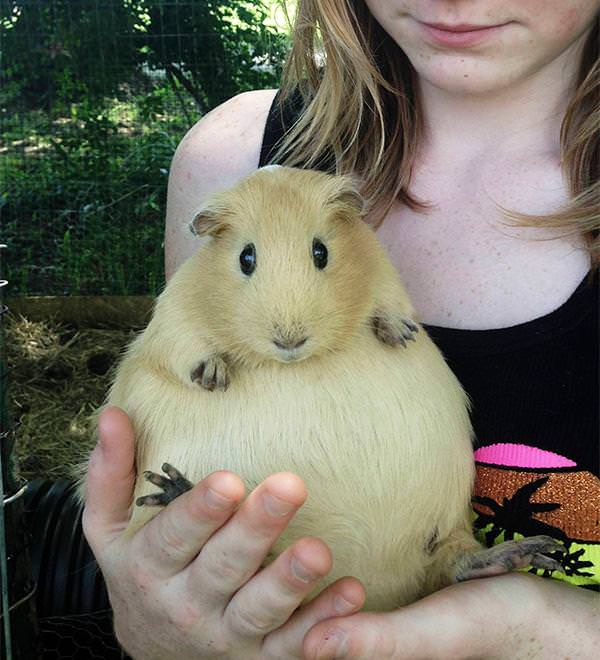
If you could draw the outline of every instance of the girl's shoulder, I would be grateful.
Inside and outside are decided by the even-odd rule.
[[[212,174],[217,166],[226,177],[233,177],[237,172],[255,169],[258,163],[266,119],[277,91],[276,89],[250,91],[241,93],[224,102],[205,115],[189,130],[180,143],[174,156],[174,164],[192,164],[208,168]]]
[[[231,186],[258,167],[266,120],[277,90],[250,91],[239,94],[223,103],[201,118],[187,133],[178,145],[171,166],[169,179],[165,241],[165,252],[167,277],[199,247],[199,239],[192,237],[187,228],[195,213],[211,194]]]

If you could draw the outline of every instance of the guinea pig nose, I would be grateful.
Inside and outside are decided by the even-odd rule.
[[[298,348],[305,344],[308,338],[308,336],[298,341],[288,339],[283,341],[279,339],[273,339],[273,343],[279,348],[286,350],[290,350]]]

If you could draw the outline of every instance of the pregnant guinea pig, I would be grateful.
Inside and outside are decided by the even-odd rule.
[[[466,566],[479,572],[490,563],[471,536],[470,499],[474,470],[467,396],[424,330],[417,324],[413,308],[397,274],[371,228],[361,219],[362,202],[351,179],[278,166],[259,169],[231,189],[212,196],[192,222],[195,233],[211,237],[175,274],[158,299],[150,325],[127,349],[106,402],[126,410],[135,427],[138,476],[135,495],[142,506],[134,506],[129,531],[134,532],[160,510],[158,506],[190,485],[177,471],[194,483],[216,469],[237,472],[250,490],[275,471],[293,471],[306,483],[308,498],[274,548],[273,557],[302,536],[320,536],[333,552],[333,569],[318,589],[346,574],[355,576],[365,584],[368,609],[393,609],[451,582]],[[158,495],[143,473],[159,471],[163,463],[171,481],[164,495]]]

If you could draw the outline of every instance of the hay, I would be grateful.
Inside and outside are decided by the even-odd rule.
[[[95,442],[92,427],[92,415],[105,398],[119,355],[135,334],[135,330],[80,328],[52,319],[34,322],[22,317],[9,316],[5,332],[7,359],[9,370],[8,397],[9,414],[16,426],[15,464],[20,475],[27,479],[38,477],[54,479],[64,476],[70,477],[73,467],[85,457]]]

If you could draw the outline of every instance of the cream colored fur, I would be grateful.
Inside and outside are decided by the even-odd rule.
[[[283,167],[254,173],[232,190],[214,197],[198,215],[196,228],[215,237],[180,268],[161,295],[148,328],[133,342],[122,362],[106,403],[122,407],[132,418],[137,440],[137,471],[158,471],[166,460],[195,482],[215,470],[230,470],[241,475],[250,490],[273,472],[289,470],[303,478],[310,496],[275,547],[275,554],[305,535],[323,538],[333,552],[334,568],[323,585],[344,575],[355,575],[366,587],[368,609],[392,609],[449,583],[452,565],[460,553],[478,548],[470,532],[470,499],[474,470],[466,395],[423,328],[407,346],[389,347],[376,337],[369,323],[373,315],[414,318],[414,312],[395,271],[371,229],[360,219],[360,201],[348,179]],[[209,392],[191,381],[190,374],[202,358],[224,354],[231,370],[228,390]],[[309,335],[302,360],[284,363],[272,341],[275,326],[295,336]],[[239,254],[248,242],[257,245],[257,269],[249,278],[240,273]],[[311,245],[316,236],[329,247],[329,264],[320,272],[312,262]],[[159,511],[156,507],[133,507],[130,531],[136,530]],[[135,497],[158,490],[139,476]],[[436,529],[439,541],[432,552],[425,549]]]

